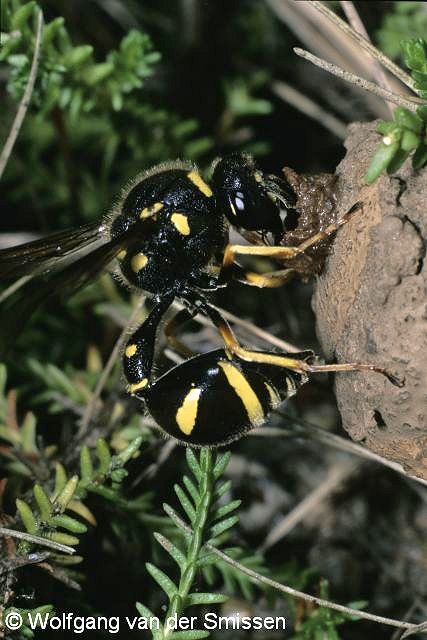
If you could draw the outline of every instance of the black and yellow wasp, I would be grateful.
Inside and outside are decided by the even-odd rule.
[[[139,176],[124,192],[118,206],[99,224],[64,232],[0,252],[0,279],[32,274],[40,276],[30,295],[23,296],[13,309],[2,314],[10,325],[4,335],[17,331],[35,307],[54,292],[79,288],[113,260],[116,272],[127,286],[148,292],[152,296],[154,305],[145,322],[130,337],[123,354],[124,371],[130,393],[140,398],[163,431],[186,444],[216,446],[235,440],[248,430],[265,423],[269,414],[298,389],[312,372],[370,370],[384,374],[396,385],[399,381],[383,369],[369,364],[317,365],[311,352],[292,354],[249,350],[240,345],[227,322],[209,300],[209,294],[228,283],[233,278],[250,285],[262,287],[279,287],[286,278],[286,273],[262,275],[243,269],[236,260],[239,255],[264,256],[285,261],[291,260],[329,235],[349,219],[352,209],[339,221],[296,247],[280,246],[284,234],[298,223],[294,192],[285,180],[261,172],[247,154],[233,154],[214,163],[210,184],[206,183],[194,165],[179,161],[159,165]],[[165,328],[169,337],[183,323],[198,313],[208,316],[223,338],[224,348],[191,357],[154,380],[152,372],[156,335],[161,319],[176,298],[186,305]],[[260,244],[229,244],[229,226],[235,227],[244,235],[259,234]],[[267,238],[273,238],[274,245],[267,244]]]

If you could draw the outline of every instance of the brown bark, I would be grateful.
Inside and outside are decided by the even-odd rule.
[[[375,132],[375,123],[351,125],[346,143],[347,154],[338,167],[337,211],[346,212],[357,201],[363,201],[363,210],[338,232],[323,272],[317,280],[313,301],[319,339],[327,360],[368,362],[387,367],[391,372],[405,378],[406,385],[400,390],[378,375],[355,373],[337,375],[335,382],[337,400],[344,427],[354,440],[361,441],[370,449],[403,465],[410,473],[427,479],[427,264],[425,257],[427,234],[427,167],[417,173],[413,172],[409,160],[393,177],[383,176],[370,186],[363,185],[363,177],[380,137]]]

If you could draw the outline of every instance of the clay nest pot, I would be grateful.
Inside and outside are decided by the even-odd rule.
[[[380,138],[375,131],[376,123],[351,125],[345,145],[348,153],[336,169],[336,210],[344,213],[357,201],[363,202],[363,208],[338,232],[321,274],[317,276],[312,304],[316,315],[317,334],[327,360],[341,362],[365,362],[383,366],[406,381],[404,388],[397,388],[379,374],[349,373],[335,375],[335,390],[343,426],[352,438],[378,454],[401,464],[408,473],[427,480],[427,266],[425,258],[427,235],[427,168],[415,173],[408,160],[394,176],[383,175],[371,186],[364,185],[363,178]]]

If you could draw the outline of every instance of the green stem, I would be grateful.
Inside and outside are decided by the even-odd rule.
[[[181,571],[181,576],[177,593],[171,600],[168,610],[165,617],[165,621],[176,615],[179,617],[185,607],[186,600],[189,593],[197,571],[197,562],[200,551],[204,543],[203,539],[211,505],[213,498],[215,480],[213,474],[214,463],[211,449],[206,448],[201,450],[200,459],[200,463],[202,474],[199,486],[199,491],[200,499],[196,508],[196,515],[193,527],[192,535],[190,539],[187,553],[186,562]],[[164,640],[173,633],[173,629],[165,625],[163,636]]]

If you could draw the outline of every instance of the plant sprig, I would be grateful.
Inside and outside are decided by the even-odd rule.
[[[427,32],[427,13],[421,1],[394,1],[392,11],[386,13],[384,17],[380,28],[375,35],[381,49],[386,55],[392,59],[396,59],[400,57],[402,52],[399,43],[403,40],[407,40],[418,36],[421,37]]]
[[[110,204],[119,187],[135,173],[135,167],[147,167],[170,157],[187,157],[191,159],[202,156],[211,149],[213,142],[209,136],[198,134],[199,124],[194,118],[183,118],[176,113],[153,104],[146,86],[146,80],[154,74],[161,57],[146,31],[132,29],[101,60],[92,44],[74,42],[64,18],[60,16],[44,24],[41,35],[37,18],[41,16],[40,2],[19,0],[5,0],[1,4],[2,25],[0,57],[6,81],[6,88],[13,101],[25,103],[28,107],[17,143],[19,162],[10,153],[11,143],[0,158],[0,173],[7,167],[5,178],[14,183],[21,180],[22,188],[15,194],[18,202],[27,203],[32,194],[37,193],[37,207],[44,211],[54,211],[54,225],[64,226],[95,217]],[[55,162],[45,161],[46,149],[56,149]],[[83,151],[86,162],[76,170],[77,159]],[[96,177],[90,169],[92,160],[100,170]],[[37,74],[31,74],[32,61],[37,61]],[[31,101],[23,94],[31,87]]]
[[[414,113],[404,107],[396,107],[393,121],[380,121],[377,127],[377,132],[383,135],[382,141],[375,152],[364,178],[367,184],[373,183],[385,169],[390,174],[395,173],[412,153],[412,165],[415,170],[421,169],[427,162],[427,104],[419,106]],[[405,63],[410,70],[415,83],[414,88],[422,98],[427,98],[427,43],[421,37],[401,42]]]
[[[142,437],[137,437],[125,450],[116,455],[112,456],[106,441],[101,438],[96,442],[96,451],[98,462],[96,469],[93,464],[91,450],[86,446],[82,447],[80,455],[80,476],[75,474],[68,479],[66,471],[61,463],[56,463],[55,484],[51,495],[38,483],[34,484],[32,491],[35,505],[33,509],[27,501],[17,498],[16,503],[17,509],[25,528],[29,534],[42,536],[64,545],[75,546],[80,542],[76,535],[86,533],[87,526],[75,518],[65,514],[65,510],[71,510],[92,525],[96,524],[95,517],[82,501],[89,492],[97,493],[109,501],[124,503],[119,490],[122,482],[127,475],[125,465],[138,451],[142,441]],[[18,553],[27,553],[30,547],[28,542],[21,542]],[[107,479],[112,479],[112,487],[105,486]]]
[[[427,162],[427,105],[418,107],[416,114],[402,107],[395,108],[393,121],[380,121],[377,127],[377,132],[383,135],[382,140],[371,160],[369,167],[365,175],[365,182],[369,184],[373,183],[385,169],[390,174],[397,171],[408,157],[413,153],[412,160],[412,167],[417,170],[422,168]]]
[[[133,29],[121,41],[118,50],[110,52],[102,62],[95,62],[93,46],[85,44],[74,46],[64,24],[64,18],[59,17],[44,25],[41,44],[41,62],[34,97],[35,104],[41,108],[41,113],[46,114],[56,107],[68,111],[75,122],[82,111],[91,112],[107,104],[117,112],[123,107],[123,96],[142,86],[145,79],[153,74],[153,67],[160,58],[160,54],[153,49],[149,35]],[[7,88],[13,97],[19,99],[25,89],[31,60],[28,54],[34,39],[34,17],[38,11],[37,3],[33,0],[23,5],[15,0],[7,0],[4,7],[5,29],[0,57],[10,65],[11,71]]]
[[[157,541],[167,552],[178,566],[180,577],[177,584],[160,569],[151,563],[146,563],[147,570],[168,597],[169,603],[162,627],[152,631],[153,640],[164,640],[169,637],[184,640],[196,640],[210,636],[205,630],[175,631],[169,621],[180,616],[186,608],[191,606],[220,604],[227,600],[227,595],[210,592],[192,592],[192,587],[199,570],[211,562],[212,553],[204,547],[208,543],[215,546],[219,545],[230,530],[238,521],[238,517],[232,513],[240,506],[240,500],[232,500],[222,504],[218,502],[229,486],[227,482],[219,482],[232,455],[228,452],[221,455],[214,455],[211,449],[202,449],[198,458],[189,447],[186,451],[187,463],[193,477],[183,476],[183,486],[175,484],[175,492],[192,530],[192,535],[184,534],[181,544],[175,543],[159,533],[154,534]],[[150,618],[154,615],[144,604],[137,603],[137,609],[141,615]],[[165,511],[175,525],[174,509],[168,505],[164,505]]]

